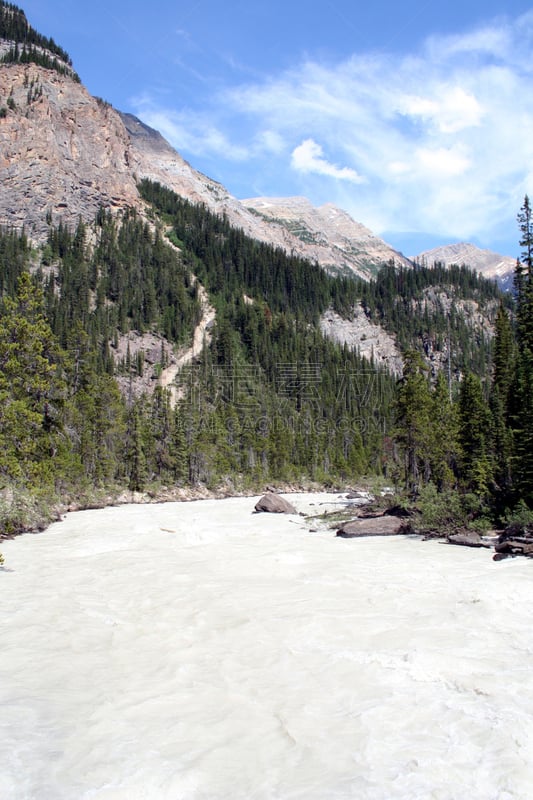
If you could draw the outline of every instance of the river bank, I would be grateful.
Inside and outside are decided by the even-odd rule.
[[[22,533],[45,531],[51,524],[61,521],[66,514],[78,511],[99,509],[130,504],[149,504],[171,502],[185,502],[210,499],[221,499],[233,497],[250,497],[268,491],[273,491],[281,493],[342,491],[343,487],[332,485],[325,486],[308,480],[297,482],[242,487],[229,480],[213,489],[202,484],[176,486],[154,485],[141,492],[128,490],[121,486],[91,487],[67,490],[63,493],[33,493],[27,490],[18,488],[7,488],[0,491],[0,542]]]

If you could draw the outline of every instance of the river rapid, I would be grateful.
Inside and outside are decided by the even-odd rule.
[[[313,533],[304,517],[253,513],[254,497],[112,508],[75,513],[38,535],[27,534],[2,544],[6,564],[0,572],[1,622],[0,691],[0,798],[11,800],[467,800],[531,800],[533,782],[533,625],[533,561],[519,558],[493,563],[490,553],[407,537],[340,539],[325,527]],[[289,497],[299,511],[320,511],[336,497],[297,495]]]

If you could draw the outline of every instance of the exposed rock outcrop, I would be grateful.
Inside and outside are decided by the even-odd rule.
[[[392,516],[381,515],[367,518],[360,518],[343,524],[336,532],[336,536],[344,538],[355,538],[373,536],[385,536],[405,534],[411,532],[411,525],[403,519]]]
[[[45,239],[48,230],[47,217],[56,223],[60,220],[73,227],[80,217],[86,221],[92,221],[99,207],[103,205],[111,209],[141,205],[130,160],[130,140],[118,113],[107,104],[92,97],[83,86],[71,78],[32,64],[11,64],[0,66],[0,99],[12,98],[12,105],[0,122],[0,181],[3,188],[0,198],[0,224],[24,229],[37,241]]]
[[[351,319],[344,319],[338,314],[330,309],[323,314],[320,320],[321,331],[329,338],[341,344],[346,344],[351,350],[358,350],[361,356],[368,360],[373,360],[376,365],[383,364],[394,374],[398,376],[402,376],[403,362],[401,354],[393,337],[380,326],[372,322],[365,313],[362,307],[358,306],[354,309]]]
[[[494,558],[498,560],[509,556],[520,555],[529,557],[533,557],[533,532],[528,525],[525,527],[518,524],[512,524],[499,536],[498,541],[495,546],[495,554]]]
[[[420,254],[415,258],[418,262],[431,266],[436,262],[441,262],[447,266],[464,264],[480,273],[485,277],[495,279],[502,288],[507,290],[512,288],[512,282],[516,260],[508,256],[504,256],[489,250],[481,249],[470,243],[461,242],[431,249]]]
[[[255,505],[255,512],[279,513],[296,514],[297,512],[293,505],[281,496],[268,491]]]

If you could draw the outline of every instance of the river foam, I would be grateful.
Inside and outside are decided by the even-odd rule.
[[[2,606],[0,680],[1,797],[5,800],[419,800],[530,800],[533,783],[532,587],[533,562],[521,558],[494,563],[489,553],[403,537],[345,540],[326,530],[313,533],[301,517],[252,513],[255,499],[237,499],[112,508],[73,514],[41,535],[26,535],[2,544],[7,567],[0,574]],[[290,496],[298,510],[320,509],[325,497]]]

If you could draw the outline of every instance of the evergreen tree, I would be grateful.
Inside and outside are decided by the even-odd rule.
[[[528,349],[533,352],[533,223],[532,212],[529,199],[527,194],[518,216],[519,229],[521,234],[519,243],[522,248],[521,262],[518,262],[515,272],[515,287],[517,298],[517,331],[519,347],[521,351]]]
[[[516,358],[514,336],[509,317],[505,309],[500,305],[495,325],[495,335],[493,351],[493,378],[489,403],[492,419],[491,429],[492,433],[491,449],[493,454],[495,487],[494,498],[496,509],[502,509],[510,504],[512,487],[512,461],[513,447],[512,420],[516,415],[517,409],[515,403],[516,394],[513,388],[516,372]]]
[[[431,475],[431,399],[426,366],[418,352],[410,351],[405,354],[403,378],[400,383],[396,405],[396,438],[403,450],[404,462],[405,486],[412,493],[417,493],[421,483],[428,482]]]
[[[449,395],[449,388],[444,374],[440,371],[431,399],[431,442],[430,446],[432,479],[435,483],[438,491],[442,491],[453,488],[457,482],[457,472],[459,445],[458,436],[459,436],[457,410]]]
[[[493,467],[490,456],[491,419],[488,406],[484,398],[481,382],[478,377],[468,373],[464,378],[461,384],[459,398],[459,419],[460,471],[461,483],[466,490],[472,492],[481,498],[487,496],[493,485]]]
[[[43,314],[43,292],[33,282],[28,273],[22,273],[18,281],[15,298],[4,298],[0,319],[0,476],[7,478],[22,478],[35,482],[53,479],[53,459],[60,445],[62,422],[62,408],[66,394],[63,364],[64,356]]]

